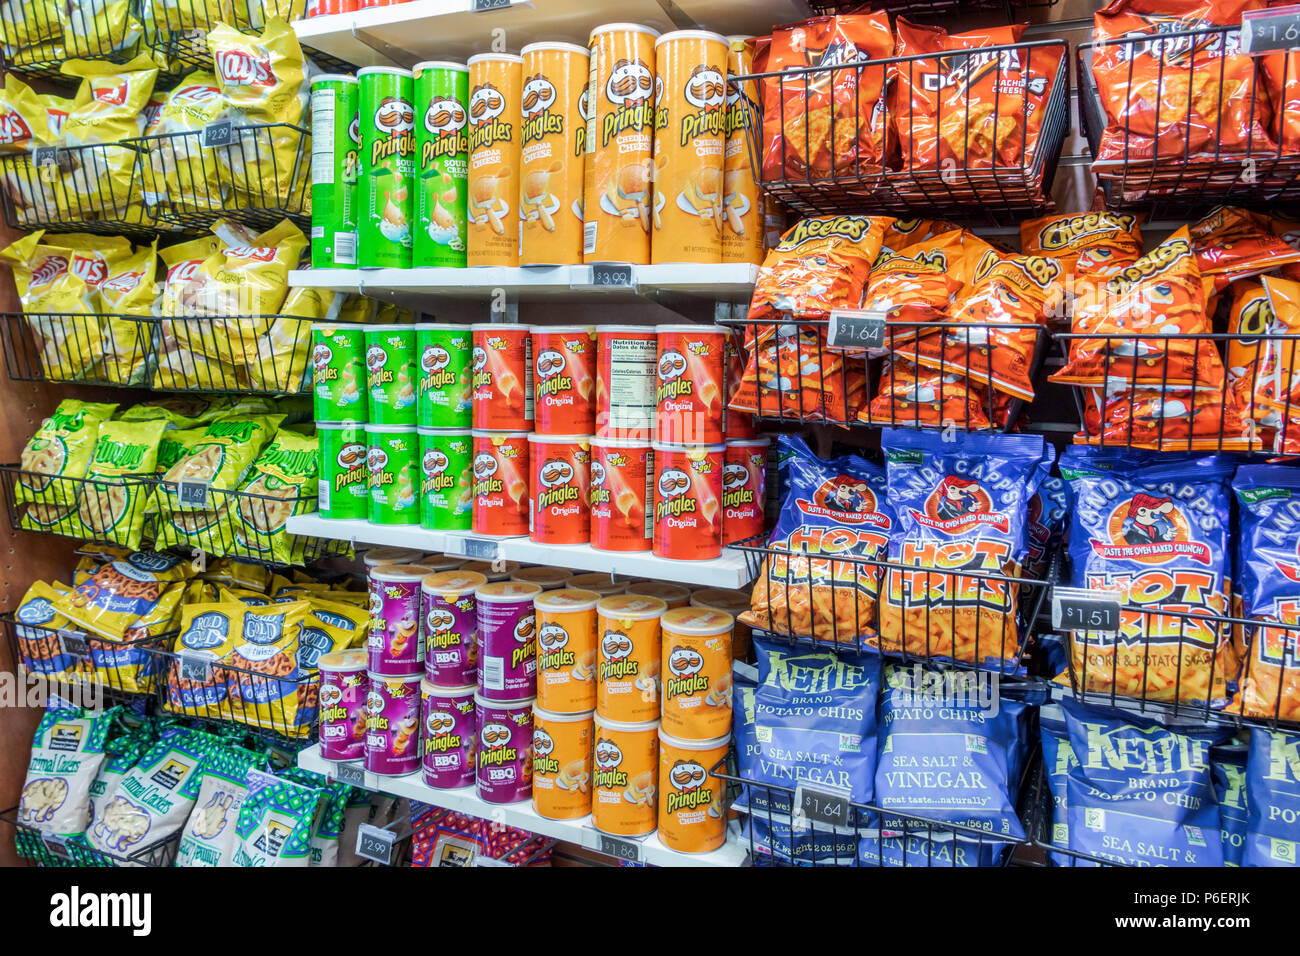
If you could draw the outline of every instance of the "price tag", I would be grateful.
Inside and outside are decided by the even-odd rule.
[[[233,127],[231,122],[223,121],[204,126],[202,134],[202,147],[208,148],[228,146],[231,142],[233,137]]]
[[[209,658],[201,657],[182,653],[179,657],[179,669],[181,679],[198,683],[209,683],[211,679],[211,662]]]
[[[594,287],[607,288],[634,288],[632,266],[624,264],[614,264],[606,263],[591,265],[591,279],[589,284]]]
[[[584,828],[583,847],[628,862],[641,862],[644,844],[638,840],[608,835],[590,826]]]
[[[181,480],[178,484],[177,490],[179,502],[182,506],[202,508],[207,506],[209,484],[205,481]]]
[[[67,630],[60,630],[58,635],[61,653],[85,661],[91,661],[91,649],[87,638],[83,635]]]
[[[333,778],[338,782],[365,789],[365,781],[364,768],[360,762],[337,762],[334,767]]]
[[[37,167],[57,165],[58,157],[57,158],[58,147],[37,147],[33,153],[33,162]]]
[[[394,841],[394,834],[390,831],[379,828],[369,824],[361,824],[358,828],[356,847],[356,854],[365,859],[387,866],[391,864]]]
[[[1123,594],[1114,592],[1069,588],[1054,588],[1052,595],[1052,624],[1055,629],[1119,632]]]
[[[1241,50],[1247,55],[1300,48],[1300,3],[1291,5],[1244,12],[1242,16],[1241,33]]]
[[[871,349],[879,349],[885,345],[886,313],[880,311],[860,310],[833,310],[830,315],[828,334],[828,345],[835,347],[849,347]]]
[[[488,11],[506,8],[512,5],[513,0],[472,0],[471,12],[478,12]]]
[[[41,833],[41,839],[49,852],[54,855],[64,859],[71,859],[70,854],[67,847],[65,838],[57,834],[45,833]]]
[[[463,556],[475,559],[493,562],[498,559],[499,543],[495,540],[461,536],[451,536],[446,552],[455,556]]]
[[[809,787],[800,782],[796,787],[794,798],[794,806],[809,820],[837,827],[846,827],[850,825],[851,804],[848,792]]]

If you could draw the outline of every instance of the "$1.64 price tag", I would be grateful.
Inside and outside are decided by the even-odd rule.
[[[1244,53],[1256,54],[1300,48],[1300,3],[1244,12],[1242,16],[1241,33],[1241,49]]]
[[[1118,592],[1101,591],[1071,588],[1054,588],[1052,594],[1052,624],[1054,629],[1118,632],[1120,628],[1123,595]]]
[[[811,787],[800,782],[796,787],[794,798],[794,808],[809,820],[819,823],[839,827],[844,827],[850,824],[851,803],[849,793]]]
[[[886,313],[878,311],[858,310],[833,310],[830,315],[827,343],[832,347],[849,347],[869,349],[879,349],[884,347],[886,335]]]

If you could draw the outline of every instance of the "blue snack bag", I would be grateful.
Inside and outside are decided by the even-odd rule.
[[[1226,487],[1234,466],[1226,457],[1165,456],[1071,447],[1063,454],[1059,469],[1071,488],[1073,504],[1069,540],[1072,586],[1089,590],[1120,592],[1122,605],[1120,631],[1072,631],[1072,660],[1075,677],[1082,690],[1154,701],[1191,703],[1220,708],[1227,702],[1227,680],[1236,672],[1228,627],[1219,619],[1227,613],[1230,567],[1228,540],[1230,505]]]
[[[905,833],[889,830],[865,831],[859,841],[858,861],[860,866],[887,867],[945,867],[962,868],[995,866],[1011,845],[988,839],[984,840],[951,832],[936,830],[929,834],[919,831]]]
[[[1300,860],[1300,734],[1252,728],[1246,778],[1247,827],[1246,840],[1241,862],[1245,866],[1295,867]]]
[[[750,841],[753,852],[754,866],[827,865],[852,866],[858,854],[858,836],[853,828],[834,828],[816,823],[797,827],[788,818],[759,812],[751,814],[742,825],[742,835]]]
[[[1157,721],[1128,712],[1095,707],[1065,699],[1061,704],[1076,764],[1067,777],[1068,835],[1071,850],[1130,866],[1222,866],[1224,857],[1220,833],[1219,811],[1213,788],[1210,748],[1231,739],[1232,728],[1191,724],[1173,729]]]
[[[1067,788],[1069,773],[1078,763],[1071,748],[1064,715],[1059,705],[1051,704],[1040,708],[1039,719],[1044,775],[1053,804],[1051,843],[1069,849],[1068,807]],[[1062,853],[1049,853],[1050,860],[1057,866],[1098,866],[1094,862]]]
[[[1246,801],[1247,753],[1245,748],[1233,746],[1216,748],[1211,752],[1214,789],[1219,806],[1220,827],[1225,866],[1240,866],[1248,827],[1248,814]]]
[[[1027,527],[1028,555],[1026,563],[1026,576],[1043,579],[1049,570],[1052,557],[1063,538],[1068,521],[1069,507],[1068,486],[1062,478],[1049,476],[1043,479],[1029,500],[1027,510]]]
[[[1020,643],[1017,622],[1019,585],[978,575],[1020,577],[1027,555],[1027,505],[1051,464],[1041,436],[966,433],[954,442],[934,433],[885,428],[882,433],[890,498],[897,513],[897,530],[889,539],[889,560],[893,564],[969,574],[915,572],[889,568],[879,606],[882,649],[922,657],[954,660],[1004,670],[1014,669]]]

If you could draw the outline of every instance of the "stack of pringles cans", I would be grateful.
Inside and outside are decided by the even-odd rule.
[[[355,76],[324,75],[313,81],[313,264],[314,268],[559,265],[606,262],[638,264],[681,263],[761,263],[764,249],[764,203],[753,181],[745,130],[755,119],[756,91],[728,88],[728,75],[752,74],[753,40],[688,29],[662,35],[637,24],[613,23],[592,30],[587,48],[567,43],[533,43],[515,54],[486,52],[461,63],[432,60],[410,70],[367,66]]]

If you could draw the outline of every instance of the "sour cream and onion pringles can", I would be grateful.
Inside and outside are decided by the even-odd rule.
[[[318,446],[318,514],[328,519],[366,520],[370,503],[368,457],[369,449],[365,426],[354,422],[339,423],[317,422]]]
[[[520,165],[520,116],[522,61],[520,56],[504,53],[489,53],[469,57],[469,91],[468,258],[468,265],[516,266],[519,262],[520,221],[518,208]]]
[[[468,68],[463,64],[446,61],[427,61],[416,65],[413,72],[414,100],[416,111],[416,194],[412,264],[417,267],[465,267],[467,262],[468,117]]]
[[[441,531],[470,531],[472,526],[473,492],[472,466],[473,452],[473,438],[470,429],[438,429],[419,427],[421,485],[420,492],[420,522],[423,527]]]
[[[369,392],[366,356],[365,327],[358,324],[314,323],[311,331],[312,341],[313,409],[315,422],[367,422],[368,418],[368,396]]]
[[[439,428],[470,428],[472,421],[472,326],[437,323],[421,323],[416,325],[417,403],[417,424],[424,427]]]
[[[360,206],[358,210],[358,263],[362,268],[383,267],[410,267],[412,243],[411,226],[415,169],[415,122],[412,72],[404,69],[374,66],[358,70],[361,149]]]
[[[357,264],[357,188],[360,158],[359,83],[355,77],[338,74],[322,74],[313,79],[311,85],[311,189],[312,207],[311,256],[313,268],[355,268]]]
[[[588,88],[588,51],[574,44],[546,42],[530,44],[522,48],[521,143],[520,217],[522,221],[520,260],[521,264],[577,264],[582,262],[584,155],[579,149],[579,130],[586,134],[581,102]]]

